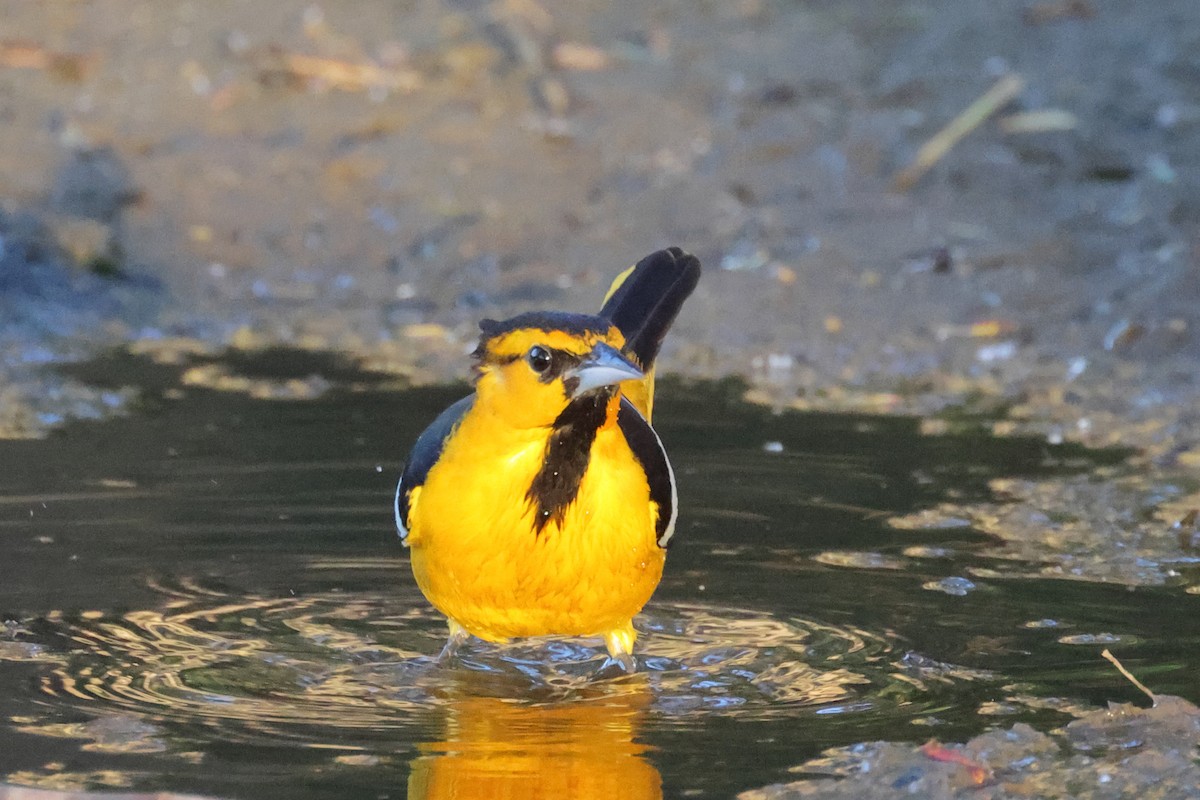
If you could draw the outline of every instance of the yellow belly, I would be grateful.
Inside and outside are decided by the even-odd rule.
[[[598,635],[626,625],[649,599],[661,577],[666,552],[655,543],[656,506],[652,505],[643,473],[615,425],[601,428],[593,445],[590,466],[561,525],[551,520],[538,534],[533,531],[533,509],[525,495],[544,455],[544,435],[527,434],[529,440],[505,442],[492,457],[481,457],[480,448],[449,446],[428,476],[410,520],[412,567],[419,587],[434,606],[476,636],[490,640],[543,635]]]

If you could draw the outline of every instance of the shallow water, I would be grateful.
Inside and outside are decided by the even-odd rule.
[[[416,590],[391,524],[390,493],[414,435],[463,388],[403,389],[322,356],[276,352],[222,362],[220,374],[251,377],[224,392],[179,382],[184,368],[118,355],[81,370],[97,384],[141,386],[143,399],[128,419],[68,426],[44,441],[0,442],[0,615],[0,781],[50,786],[166,788],[234,797],[586,797],[729,796],[738,790],[789,778],[789,767],[829,746],[868,740],[955,739],[1019,719],[1050,727],[1076,704],[1128,698],[1132,691],[1097,654],[1107,645],[1160,691],[1196,697],[1200,647],[1179,625],[1194,601],[1181,592],[1006,577],[1004,563],[980,554],[985,539],[967,526],[902,531],[886,521],[945,501],[984,498],[994,477],[1061,475],[1119,462],[1123,454],[984,435],[969,419],[925,436],[917,419],[782,413],[740,403],[736,384],[665,385],[655,415],[679,476],[682,516],[663,584],[638,622],[640,671],[631,677],[606,673],[599,642],[524,642],[505,647],[474,643],[450,666],[433,664],[445,631]],[[315,373],[333,388],[307,401],[252,399]]]

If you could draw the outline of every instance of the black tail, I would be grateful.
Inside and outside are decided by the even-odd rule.
[[[626,340],[625,352],[634,356],[643,368],[649,369],[657,356],[662,342],[683,303],[696,287],[701,271],[700,260],[674,246],[648,255],[617,279],[598,315],[611,321],[623,334]]]

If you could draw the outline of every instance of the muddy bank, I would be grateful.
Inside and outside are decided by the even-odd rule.
[[[1192,798],[1200,776],[1192,754],[1200,739],[1200,709],[1179,697],[1161,696],[1151,709],[1122,703],[1088,713],[1047,735],[1023,723],[984,734],[960,745],[944,745],[932,741],[921,747],[882,742],[862,744],[829,752],[796,768],[809,779],[741,793],[740,800],[791,800],[799,798],[903,798],[917,796],[931,799],[966,797],[993,800],[1068,796],[1074,798]]]
[[[925,411],[981,397],[1081,438],[1147,439],[1130,426],[1166,417],[1164,437],[1195,436],[1197,334],[1200,117],[1196,56],[1200,14],[1185,0],[1134,10],[1107,3],[1000,9],[984,2],[802,5],[754,1],[700,8],[585,5],[557,12],[529,2],[357,6],[354,11],[282,2],[266,13],[236,4],[129,4],[126,10],[3,3],[8,34],[1,62],[0,194],[9,207],[99,220],[100,261],[161,281],[165,299],[151,326],[127,327],[120,338],[184,335],[215,343],[294,344],[351,351],[436,379],[462,376],[475,320],[534,306],[593,307],[613,271],[662,244],[679,242],[710,267],[667,355],[672,368],[691,374],[749,373],[780,399],[838,407],[869,402],[891,410]],[[893,180],[934,132],[1004,75],[1020,75],[1025,88],[905,192]],[[1014,113],[1050,111],[1059,116],[1022,128]],[[106,169],[63,168],[104,153]]]
[[[161,288],[154,277],[125,271],[117,238],[122,192],[119,165],[109,153],[101,151],[73,156],[60,171],[60,179],[47,203],[37,208],[0,209],[0,438],[16,438],[39,435],[71,418],[97,419],[119,411],[133,395],[132,390],[100,391],[68,379],[54,371],[53,365],[89,357],[106,347],[120,345],[138,337],[138,323],[152,319],[161,300]]]

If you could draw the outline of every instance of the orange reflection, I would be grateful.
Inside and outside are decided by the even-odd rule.
[[[444,740],[419,744],[420,755],[413,761],[408,790],[409,798],[471,800],[611,799],[662,799],[661,774],[644,756],[648,748],[635,741],[650,694],[645,682],[633,677],[602,689],[585,689],[572,693],[569,699],[535,704],[524,698],[470,695],[463,688],[447,701]]]

